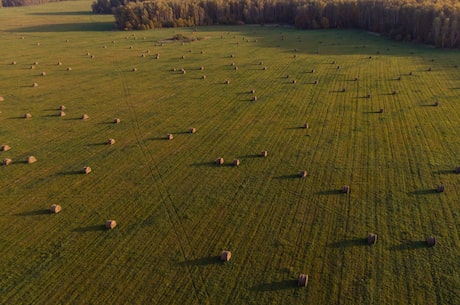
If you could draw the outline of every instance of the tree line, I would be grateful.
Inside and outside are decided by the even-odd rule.
[[[458,48],[460,44],[460,3],[456,0],[160,0],[142,1],[120,0],[98,0],[92,4],[93,12],[102,13],[113,13],[115,17],[115,24],[118,29],[135,30],[168,27],[184,27],[223,24],[270,24],[275,23],[292,25],[299,29],[326,29],[330,28],[341,29],[362,29],[385,35],[399,41],[414,41],[427,44],[431,44],[441,48]]]

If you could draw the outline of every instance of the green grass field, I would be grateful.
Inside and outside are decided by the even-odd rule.
[[[11,157],[13,164],[0,167],[0,304],[444,304],[458,304],[460,298],[459,219],[460,176],[453,171],[459,165],[460,85],[459,52],[439,50],[417,45],[396,43],[361,31],[298,31],[287,27],[261,26],[212,27],[125,32],[112,30],[112,16],[95,16],[90,13],[90,0],[0,10],[0,97],[0,144],[9,144],[13,149],[0,153],[1,160]],[[192,42],[163,42],[177,34],[198,38]],[[300,273],[310,274],[308,287],[297,288],[297,278]],[[232,259],[224,264],[217,258],[224,249],[232,250]],[[369,232],[378,233],[378,242],[370,247],[364,242]],[[107,219],[115,219],[119,225],[111,231],[103,229]],[[52,204],[61,204],[63,211],[54,215],[47,212]],[[432,234],[439,244],[428,249],[424,240]],[[66,116],[58,117],[59,105],[66,105]],[[93,169],[87,176],[78,172],[86,165]],[[32,165],[24,162],[31,154],[39,160]],[[214,165],[217,157],[225,158],[225,166]],[[445,193],[436,193],[437,184],[444,183]],[[239,167],[230,166],[233,158],[242,161]],[[340,193],[344,185],[350,185],[350,194]],[[113,146],[103,144],[110,138],[117,140]],[[306,178],[298,178],[300,170],[309,172]],[[268,158],[259,157],[261,150],[268,150]],[[164,140],[167,133],[174,133],[174,140]],[[120,117],[121,124],[112,124],[114,117]],[[198,130],[194,135],[187,132],[191,126]],[[80,120],[82,114],[89,114],[89,120]],[[33,118],[23,119],[24,113],[31,113]],[[257,101],[252,101],[254,88]],[[301,128],[308,121],[309,129]]]

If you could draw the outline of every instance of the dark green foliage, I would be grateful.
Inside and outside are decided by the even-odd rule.
[[[109,8],[109,0],[98,0],[93,6],[93,11],[108,13],[113,7],[115,16],[117,29],[149,29],[155,27],[181,27],[220,24],[266,24],[270,23],[291,24],[300,29],[355,28],[367,30],[385,35],[400,41],[413,41],[430,44],[440,47],[455,48],[459,46],[460,26],[460,10],[455,4],[447,0],[434,2],[430,1],[416,1],[398,0],[390,2],[383,0],[370,1],[364,0],[359,1],[343,0],[339,1],[327,0],[227,0],[219,1],[215,0],[153,1],[120,3],[120,0],[111,0]]]

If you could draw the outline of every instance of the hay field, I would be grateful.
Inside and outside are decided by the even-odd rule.
[[[10,158],[13,164],[0,167],[0,304],[451,304],[457,304],[460,298],[459,219],[460,175],[454,174],[459,163],[460,90],[460,57],[457,52],[398,43],[360,31],[297,31],[291,28],[267,26],[209,27],[194,29],[168,29],[139,32],[111,31],[112,16],[92,16],[89,1],[72,1],[31,7],[0,10],[0,97],[0,145],[7,144],[12,149],[0,152],[1,159]],[[308,287],[297,287],[297,277],[302,273],[309,275]],[[196,40],[192,42],[167,41],[177,33]],[[232,252],[231,260],[223,264],[218,258],[224,249]],[[377,244],[370,246],[364,241],[370,232],[378,235]],[[425,241],[428,236],[436,236],[437,246],[428,248]],[[48,212],[53,203],[63,207],[59,215]],[[107,231],[105,222],[116,219],[117,227]],[[442,182],[446,190],[439,194],[435,188]],[[35,156],[38,162],[27,164],[27,156]],[[84,166],[92,167],[91,173],[81,174]],[[65,116],[59,116],[61,104],[65,106]],[[345,184],[351,188],[348,194],[341,192]],[[215,165],[220,156],[225,160],[223,165]],[[233,159],[240,160],[240,166],[231,166]],[[268,157],[259,156],[266,149]]]

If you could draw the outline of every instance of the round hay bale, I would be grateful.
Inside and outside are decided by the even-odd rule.
[[[236,66],[235,65],[234,70],[238,70],[238,67]]]
[[[307,129],[309,128],[309,124],[308,123],[304,123],[304,126],[303,124],[302,128]]]
[[[436,101],[434,104],[434,106],[438,107],[439,105],[439,101]]]
[[[160,59],[160,54],[157,54],[155,57],[155,59]]]
[[[174,138],[173,134],[170,133],[166,135],[166,139],[168,140],[172,140]]]
[[[8,158],[5,158],[3,161],[3,165],[6,166],[7,166],[11,164],[12,164],[12,159]]]
[[[317,80],[316,80],[312,83],[316,85],[320,82]]]
[[[55,214],[59,213],[60,211],[61,213],[62,208],[61,206],[57,204],[52,204],[54,205],[51,205],[50,209],[50,213]]]
[[[141,57],[145,58],[146,55],[143,53],[142,52]]]
[[[72,69],[73,68],[69,67],[68,66],[67,71],[72,71]]]
[[[371,94],[367,94],[366,97],[367,98],[371,98],[372,97]]]
[[[107,47],[107,45],[104,45],[103,48],[106,49]]]
[[[230,84],[230,80],[226,80],[225,83],[226,84]]]
[[[231,53],[230,58],[234,58],[235,56],[236,55],[232,54]]]
[[[189,129],[189,133],[193,134],[196,133],[196,128],[193,128],[193,127]]]
[[[296,84],[297,82],[297,80],[292,80],[291,82],[292,84]]]
[[[136,70],[138,69],[134,67],[132,70],[134,72],[138,71]]]
[[[9,145],[5,144],[1,146],[0,149],[2,151],[9,151],[11,148]]]
[[[288,73],[285,77],[288,79],[289,77],[290,79],[290,75]]]
[[[268,152],[265,150],[261,151],[261,155],[260,153],[261,157],[267,157],[268,156]]]
[[[41,72],[41,76],[46,76],[46,72]]]
[[[14,59],[11,64],[14,65],[18,64],[17,63]]]
[[[429,236],[426,241],[428,246],[430,247],[434,247],[436,244],[436,238],[433,236]]]
[[[240,164],[240,160],[238,159],[234,159],[232,163],[232,165],[237,166],[241,165]]]
[[[432,71],[432,68],[430,67],[429,66],[428,71]]]
[[[182,54],[181,59],[185,59],[185,56],[183,55]]]
[[[308,275],[304,274],[300,274],[298,278],[298,286],[300,287],[304,287],[308,285],[308,279],[309,279]]]
[[[118,118],[115,118],[113,122],[113,123],[118,124],[122,121]]]
[[[36,88],[37,86],[38,88],[38,83],[34,82],[32,85],[32,87]]]
[[[115,228],[117,224],[115,220],[107,220],[105,225],[106,229],[111,230]]]
[[[58,114],[58,116],[63,117],[67,114],[63,111],[60,111]]]
[[[267,71],[267,66],[266,68],[265,66],[261,69],[265,71],[266,69]]]
[[[61,60],[60,62],[59,60],[57,63],[58,66],[61,66],[62,64]]]
[[[257,96],[253,96],[252,99],[252,101],[257,101]]]
[[[202,75],[201,79],[202,78],[204,81],[206,79],[206,75]]]
[[[348,185],[344,185],[342,189],[342,192],[346,194],[348,194],[350,191],[350,187]]]
[[[384,113],[384,108],[380,108],[379,113]]]
[[[298,56],[295,54],[294,53],[293,58],[296,58]]]
[[[341,91],[342,92],[346,92],[346,88],[342,88]]]
[[[24,118],[27,119],[33,118],[31,117],[33,116],[29,113],[25,113],[27,114],[24,114]]]
[[[438,193],[444,192],[445,188],[443,184],[438,184],[436,189]]]
[[[368,236],[367,241],[368,245],[374,245],[377,241],[377,234],[371,233],[369,233]]]
[[[88,56],[92,55],[88,52],[85,54]]]
[[[412,70],[411,72],[408,73],[409,76],[412,76],[413,74]]]
[[[235,63],[233,62],[229,65],[231,66],[235,66]]]
[[[37,42],[36,45],[39,46],[40,46],[40,42]]]
[[[333,63],[331,64],[334,64],[335,66],[336,62],[335,60],[331,62]]]
[[[129,49],[133,49],[133,46],[129,46]]]
[[[224,262],[226,262],[230,260],[232,255],[231,252],[226,250],[221,253],[220,260]]]
[[[398,93],[397,90],[393,90],[392,93],[392,95],[396,95]]]
[[[456,174],[460,174],[460,167],[456,167],[455,172]]]
[[[401,80],[401,76],[398,76],[397,79],[399,82]]]
[[[264,63],[265,62],[261,61],[260,60],[259,65],[263,65]]]
[[[254,89],[253,88],[250,92],[251,94],[255,94],[256,90]]]
[[[35,67],[36,66],[32,65],[30,67],[31,70],[35,69]]]
[[[40,63],[38,61],[34,61],[33,65],[38,65]]]
[[[172,72],[176,72],[177,69],[176,68],[172,68],[171,70]]]
[[[359,80],[357,76],[356,78],[355,76],[354,81],[358,81]]]
[[[303,178],[307,176],[307,171],[306,170],[301,170],[303,171],[300,171],[299,175],[302,179]]]
[[[216,159],[216,164],[219,165],[223,165],[224,163],[224,158],[220,157]]]
[[[37,161],[36,157],[32,156],[28,156],[26,160],[27,163],[30,164],[37,162]]]
[[[5,100],[3,96],[0,96],[0,102],[3,102]]]
[[[94,59],[95,57],[95,55],[91,55],[90,58]]]
[[[311,68],[310,73],[315,73],[315,71],[316,70],[312,69]]]
[[[186,70],[184,69],[182,69],[181,72],[184,76],[186,74]]]
[[[204,54],[205,52],[203,50],[199,53],[201,54]]]
[[[115,140],[112,138],[111,138],[107,140],[107,145],[114,145],[115,144]]]
[[[341,68],[340,64],[338,67],[337,65],[337,70],[340,70]]]
[[[204,66],[201,66],[200,69],[201,71],[205,70]]]
[[[61,105],[59,108],[59,110],[63,111],[67,109],[66,108],[64,105]]]
[[[89,119],[89,115],[85,114],[83,114],[81,118],[83,120],[88,120]]]
[[[92,169],[90,168],[92,167],[86,166],[84,168],[83,166],[82,172],[83,174],[87,174],[91,173]]]

